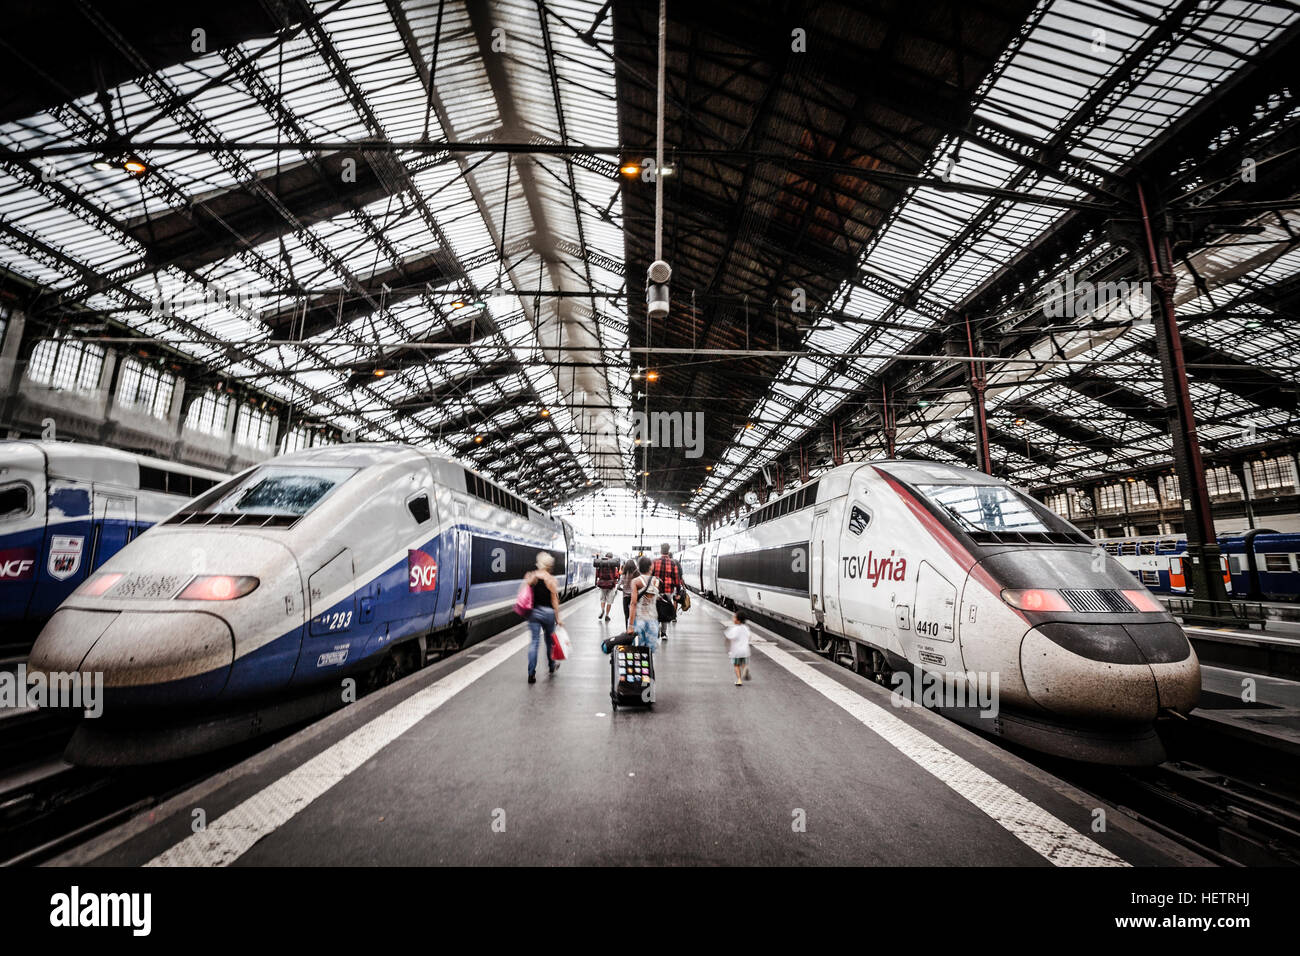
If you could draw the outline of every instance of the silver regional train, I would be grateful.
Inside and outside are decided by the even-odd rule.
[[[60,603],[93,572],[120,550],[190,499],[211,489],[230,475],[100,446],[68,442],[0,440],[0,636],[0,645],[29,645]]]
[[[82,764],[151,762],[225,745],[338,704],[347,676],[382,683],[423,665],[434,652],[470,644],[510,620],[518,583],[542,549],[551,552],[564,595],[573,595],[595,583],[590,543],[579,540],[570,527],[459,464],[404,445],[351,444],[312,449],[275,458],[239,474],[189,503],[110,558],[61,605],[41,633],[30,655],[30,671],[104,673],[104,717],[82,721],[66,755]]]
[[[815,648],[884,683],[899,672],[922,678],[933,676],[968,684],[996,674],[998,712],[991,718],[962,705],[939,709],[955,719],[1038,750],[1085,761],[1138,765],[1165,759],[1155,725],[1159,718],[1189,713],[1198,703],[1201,681],[1198,659],[1181,627],[1128,571],[1055,513],[995,478],[967,469],[920,461],[884,461],[839,466],[747,515],[721,536],[688,550],[682,559],[687,585],[730,606],[745,608],[808,635]]]

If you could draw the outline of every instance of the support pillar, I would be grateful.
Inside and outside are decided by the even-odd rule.
[[[1188,570],[1196,615],[1213,618],[1226,613],[1228,597],[1221,571],[1221,555],[1214,527],[1211,505],[1197,433],[1175,307],[1175,279],[1171,244],[1164,216],[1150,216],[1144,191],[1139,184],[1137,192],[1142,221],[1148,272],[1155,292],[1152,316],[1161,368],[1175,467],[1179,480],[1188,546]]]
[[[972,424],[975,436],[975,449],[977,468],[987,474],[992,474],[992,466],[988,434],[985,398],[987,381],[986,370],[982,363],[971,361],[969,365],[969,385],[972,403]],[[969,353],[973,360],[975,354],[970,326],[969,317],[966,317],[966,325]]]

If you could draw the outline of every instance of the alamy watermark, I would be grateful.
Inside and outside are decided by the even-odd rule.
[[[608,416],[598,423],[595,430],[597,439],[613,445],[619,433],[630,436],[637,447],[676,448],[684,449],[685,459],[697,459],[703,456],[704,448],[704,412],[685,413],[681,411],[633,411],[627,420],[620,424]]]
[[[26,664],[20,663],[14,672],[0,671],[0,709],[32,708],[47,709],[70,709],[83,711],[85,717],[93,719],[102,716],[104,695],[104,676],[102,672],[82,672],[40,671],[28,672]]]
[[[1149,304],[1154,300],[1150,281],[1131,282],[1124,280],[1099,282],[1095,283],[1088,280],[1076,281],[1073,275],[1068,275],[1063,283],[1057,279],[1046,286],[1046,299],[1043,306],[1044,315],[1049,318],[1077,317],[1086,316],[1100,310],[1124,309],[1137,323],[1150,321]]]
[[[898,670],[891,675],[890,681],[894,688],[893,707],[903,707],[907,701],[929,708],[977,709],[981,718],[996,718],[999,713],[999,676],[997,672],[947,672],[925,671],[914,667],[911,672]]]
[[[150,301],[151,315],[155,317],[176,312],[186,307],[207,305],[245,312],[254,312],[256,293],[250,289],[228,289],[216,283],[208,283],[200,285],[187,284],[166,291],[156,285]]]

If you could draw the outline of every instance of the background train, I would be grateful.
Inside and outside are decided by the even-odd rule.
[[[1300,600],[1300,534],[1275,532],[1265,529],[1252,530],[1219,536],[1218,541],[1222,554],[1221,562],[1226,587],[1231,598],[1246,600],[1287,601]],[[1098,539],[1096,543],[1112,555],[1150,590],[1160,594],[1180,595],[1189,593],[1189,582],[1184,569],[1187,550],[1187,538],[1143,536],[1127,538]]]
[[[422,665],[437,652],[471,643],[512,620],[517,584],[542,549],[552,553],[565,597],[594,586],[593,543],[576,536],[573,528],[453,461],[408,446],[355,444],[310,449],[266,461],[216,486],[113,555],[59,607],[39,636],[30,656],[30,670],[101,672],[105,675],[104,717],[82,722],[68,749],[68,759],[85,764],[150,762],[229,744],[281,723],[293,722],[316,707],[339,706],[346,676],[383,683]]]
[[[980,716],[970,707],[941,708],[946,714],[985,731],[1037,749],[1077,759],[1116,764],[1157,763],[1165,757],[1154,723],[1165,716],[1190,712],[1199,700],[1200,663],[1182,629],[1146,589],[1080,531],[1030,497],[983,473],[929,462],[890,461],[840,466],[749,514],[718,537],[688,549],[681,559],[689,586],[730,606],[742,607],[805,636],[814,647],[885,683],[892,673],[998,676],[1000,713],[994,718]]]
[[[134,539],[196,495],[203,494],[229,475],[88,444],[0,440],[0,634],[0,645],[28,645],[47,619],[86,577]]]

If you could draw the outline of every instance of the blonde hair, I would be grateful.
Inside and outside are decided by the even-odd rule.
[[[554,557],[548,552],[542,551],[537,553],[536,560],[536,566],[538,570],[550,572],[555,563]]]

